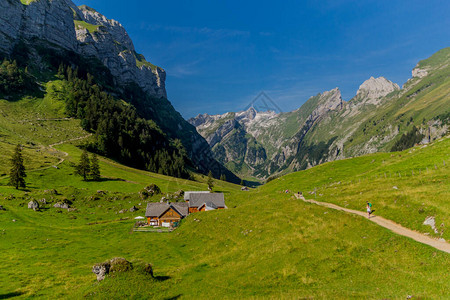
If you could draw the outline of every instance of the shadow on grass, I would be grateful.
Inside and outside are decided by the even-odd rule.
[[[99,182],[103,182],[114,181],[112,182],[116,181],[120,181],[124,182],[127,180],[120,178],[107,178],[103,177],[99,180],[96,181]]]
[[[11,293],[1,294],[0,295],[0,299],[7,299],[20,296],[24,294],[23,292],[9,292]]]
[[[165,300],[173,300],[178,299],[182,297],[182,294],[178,294],[178,295],[166,298],[163,299]]]
[[[153,278],[157,281],[162,282],[167,280],[171,278],[170,276],[156,276]],[[168,298],[171,299],[177,299],[175,298]],[[177,297],[181,296],[180,294],[179,296],[175,296]]]

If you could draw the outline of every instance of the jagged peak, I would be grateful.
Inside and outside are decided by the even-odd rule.
[[[372,75],[371,77],[362,83],[359,88],[356,94],[356,99],[361,102],[377,105],[380,101],[379,100],[392,92],[400,90],[400,87],[395,83],[383,77],[374,78]]]
[[[389,93],[395,90],[399,90],[400,89],[398,85],[389,80],[384,77],[382,77],[374,78],[372,75],[370,78],[362,83],[359,88],[357,94],[357,95],[364,92],[362,91],[369,91],[378,92],[385,91]]]

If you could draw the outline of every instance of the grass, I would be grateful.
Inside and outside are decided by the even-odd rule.
[[[84,21],[76,20],[74,20],[75,27],[78,28],[84,28],[86,29],[92,34],[99,31],[100,25],[96,25],[88,23]]]
[[[145,57],[141,54],[137,54],[139,53],[134,52],[134,54],[136,61],[136,65],[138,68],[142,68],[144,66],[151,69],[152,70],[156,70],[157,68],[158,67],[149,62],[145,60]]]
[[[292,195],[283,193],[285,189],[308,192],[316,189],[318,199],[362,210],[365,199],[372,199],[377,213],[413,229],[429,232],[428,228],[419,224],[430,211],[438,221],[448,224],[449,168],[442,163],[448,160],[450,139],[444,139],[429,146],[399,153],[372,155],[330,163],[279,178],[262,187],[246,192],[240,192],[240,186],[216,180],[214,190],[224,192],[228,210],[201,212],[188,216],[177,230],[169,233],[133,232],[134,217],[144,215],[147,201],[158,201],[162,195],[143,200],[138,193],[144,186],[155,182],[165,194],[179,190],[203,190],[207,188],[205,176],[195,174],[196,182],[173,178],[127,167],[100,156],[100,164],[103,180],[99,182],[86,182],[74,174],[73,164],[78,161],[82,151],[75,146],[83,140],[65,143],[49,148],[50,144],[86,135],[75,120],[56,121],[49,118],[63,118],[56,93],[49,95],[51,89],[47,88],[47,97],[42,99],[25,98],[16,102],[1,101],[0,115],[2,166],[7,169],[7,151],[18,142],[30,141],[37,149],[25,147],[25,160],[27,164],[27,189],[21,191],[5,185],[8,178],[0,177],[0,203],[7,211],[0,211],[0,298],[16,296],[20,298],[167,298],[207,299],[216,298],[318,298],[344,299],[365,298],[405,298],[409,295],[419,298],[444,299],[450,289],[448,271],[450,256],[433,248],[395,234],[363,218],[296,200]],[[99,284],[91,270],[93,265],[113,257],[124,257],[135,265],[132,271],[110,275]],[[45,200],[40,213],[28,209],[26,204],[32,199]],[[64,200],[71,202],[72,211],[52,207],[55,203]],[[146,262],[153,265],[155,279],[141,271]],[[29,120],[39,118],[45,128],[29,124]],[[403,214],[405,204],[415,209],[418,213]],[[400,177],[384,177],[384,173],[407,175]],[[56,169],[50,166],[64,158]],[[397,206],[387,201],[397,197]],[[140,209],[135,212],[128,212],[133,205]],[[422,202],[425,213],[417,211]],[[55,82],[55,91],[62,87]],[[444,228],[443,238],[449,237]],[[52,162],[44,164],[51,157]]]
[[[36,0],[20,0],[23,5],[28,5],[32,3],[38,1]]]

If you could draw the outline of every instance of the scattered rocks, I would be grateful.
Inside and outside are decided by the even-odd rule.
[[[435,218],[431,216],[428,216],[423,223],[423,225],[427,225],[431,227],[436,234],[438,233],[438,231],[436,227],[435,226]]]
[[[62,202],[57,202],[53,207],[57,208],[68,209],[70,208],[70,205],[68,203]]]
[[[397,186],[393,186],[393,189],[398,190],[398,187]]]
[[[127,211],[123,209],[118,212],[120,213],[125,213]]]
[[[147,186],[142,190],[139,193],[141,197],[141,198],[145,199],[149,197],[151,197],[156,194],[160,194],[161,192],[160,188],[155,184],[151,184]]]
[[[31,200],[28,204],[28,208],[31,209],[35,210],[33,211],[38,211],[39,209],[39,203],[35,200]]]
[[[49,190],[45,190],[44,193],[53,195],[57,195],[58,194],[57,190],[53,189],[47,189]]]
[[[108,261],[101,263],[95,264],[92,269],[92,272],[97,275],[97,280],[100,281],[104,279],[107,274],[115,272],[125,272],[131,270],[133,267],[131,263],[125,259],[119,257],[115,257]],[[152,274],[153,274],[152,268],[151,270]]]
[[[249,191],[249,188],[245,186],[244,185],[241,189],[241,191]]]
[[[184,197],[184,192],[183,190],[180,190],[176,191],[173,195],[174,199],[178,200],[179,199]]]
[[[38,201],[41,202],[43,204],[47,204],[47,202],[45,198],[41,199]]]
[[[5,211],[6,210],[1,204],[0,207],[0,211],[3,211],[1,210]]]
[[[105,195],[106,195],[106,191],[100,190],[95,191],[98,193],[96,194]]]
[[[130,212],[134,212],[138,210],[139,209],[135,206],[131,207],[129,210]]]

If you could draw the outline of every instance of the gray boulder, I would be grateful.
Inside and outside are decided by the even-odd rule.
[[[125,272],[131,270],[133,267],[131,263],[125,259],[120,257],[116,257],[103,263],[99,263],[94,265],[92,269],[92,272],[97,275],[97,280],[100,281],[104,279],[107,274],[117,272]]]
[[[58,202],[54,204],[53,207],[57,208],[68,209],[70,208],[69,204],[64,202]]]
[[[129,210],[130,212],[134,212],[138,210],[139,209],[135,206],[131,207]]]
[[[108,260],[108,262],[100,263],[94,265],[92,269],[92,271],[95,275],[96,273],[97,279],[98,281],[102,281],[109,272],[111,266],[109,262]]]
[[[28,204],[28,208],[31,209],[35,210],[33,211],[38,211],[39,209],[39,203],[35,200],[31,200]]]

